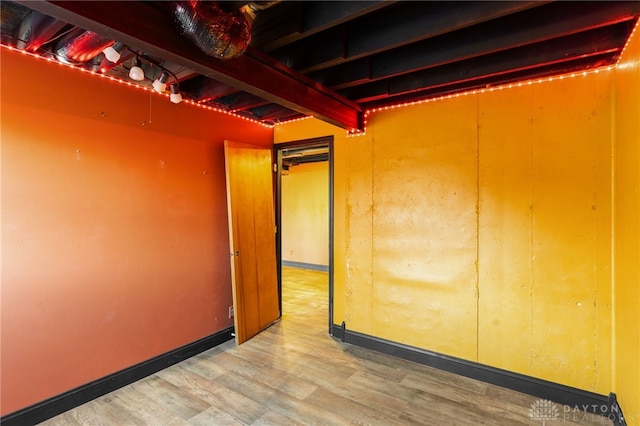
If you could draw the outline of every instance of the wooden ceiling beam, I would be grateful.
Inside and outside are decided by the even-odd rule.
[[[18,0],[21,4],[45,14],[113,39],[133,48],[144,51],[148,54],[185,67],[208,77],[296,111],[313,116],[343,128],[350,129],[362,129],[362,112],[358,105],[266,56],[254,50],[232,60],[220,60],[206,55],[179,33],[171,18],[143,2],[133,1],[96,2],[80,1]]]

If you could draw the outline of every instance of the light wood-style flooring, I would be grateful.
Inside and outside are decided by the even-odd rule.
[[[368,425],[543,425],[542,421],[529,418],[530,408],[537,398],[339,342],[328,335],[327,273],[290,268],[283,268],[283,319],[241,346],[231,341],[60,415],[43,423],[49,425],[341,425],[349,424]],[[570,420],[565,419],[562,407],[558,405],[559,419],[547,421],[547,425],[611,425],[610,421],[589,413],[569,413]]]

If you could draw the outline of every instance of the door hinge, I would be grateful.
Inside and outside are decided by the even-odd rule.
[[[279,164],[275,163],[273,165],[273,172],[276,173],[277,173],[278,169],[278,165]]]

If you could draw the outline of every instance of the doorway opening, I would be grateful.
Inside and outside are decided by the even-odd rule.
[[[276,251],[278,286],[278,291],[281,315],[286,315],[286,304],[283,310],[283,293],[297,298],[295,302],[304,303],[305,294],[312,295],[319,290],[324,273],[327,278],[326,302],[328,307],[326,320],[330,333],[333,319],[333,136],[289,142],[275,145],[276,171]],[[297,285],[305,282],[310,286],[305,289]],[[308,184],[305,189],[305,178]]]

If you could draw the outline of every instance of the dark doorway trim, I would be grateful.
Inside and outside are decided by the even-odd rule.
[[[329,283],[328,306],[328,330],[330,334],[333,322],[334,278],[334,190],[334,136],[326,136],[322,137],[274,144],[274,151],[276,179],[276,200],[275,204],[276,216],[276,254],[278,283],[279,305],[282,316],[282,235],[281,231],[282,223],[282,183],[283,159],[284,151],[295,149],[307,149],[324,147],[328,147],[329,183],[329,227],[328,231],[329,235],[329,255],[328,267]]]

